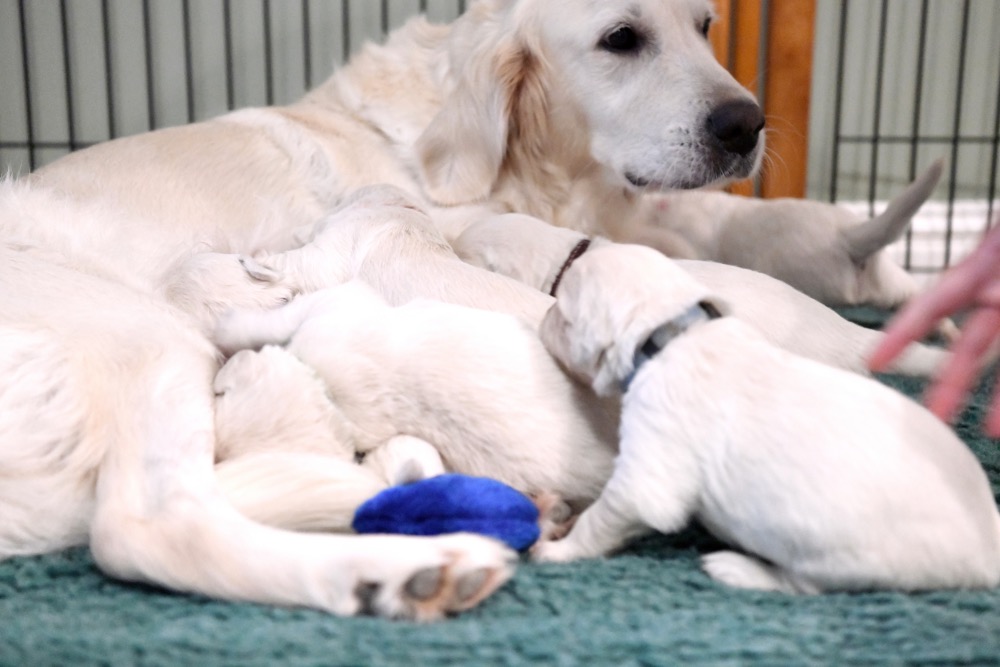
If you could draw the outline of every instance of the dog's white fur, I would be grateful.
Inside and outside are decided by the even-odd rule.
[[[86,230],[105,223],[108,213],[82,204],[68,204],[48,191],[7,184],[0,200],[0,222],[4,227],[0,274],[0,368],[5,374],[0,390],[0,455],[5,483],[0,484],[0,557],[37,553],[88,542],[96,561],[111,575],[224,598],[315,607],[344,615],[362,611],[427,619],[475,605],[510,576],[509,552],[493,541],[466,535],[429,539],[388,536],[336,536],[289,532],[287,528],[312,528],[299,510],[317,494],[306,496],[305,486],[338,498],[345,510],[385,485],[344,465],[334,457],[262,452],[220,463],[227,470],[216,477],[212,382],[219,356],[204,332],[203,316],[218,304],[174,292],[175,304],[159,289],[156,278],[128,275],[121,279],[95,255],[75,251],[41,235],[55,230],[50,215]],[[274,290],[262,288],[236,256],[211,254],[187,265],[190,275],[172,274],[162,285],[204,285],[206,275],[246,273],[243,289],[212,279],[210,294],[236,296],[231,304],[264,307],[285,301],[292,290],[279,280]],[[379,586],[374,596],[357,587],[364,581]],[[285,531],[261,524],[284,524]],[[67,244],[91,240],[66,238]],[[302,492],[285,497],[288,488]],[[194,305],[187,313],[178,304]]]
[[[919,285],[909,273],[892,260],[884,248],[904,235],[914,215],[931,194],[941,177],[944,160],[936,161],[890,203],[883,213],[866,222],[840,206],[801,199],[760,199],[713,191],[672,193],[649,198],[645,204],[650,208],[647,226],[632,239],[665,251],[676,258],[710,260],[751,269],[776,277],[828,306],[872,305],[889,308],[903,304],[919,292]]]
[[[612,477],[599,500],[581,515],[566,538],[538,546],[536,556],[543,560],[564,560],[605,554],[650,528],[673,533],[693,518],[740,551],[722,551],[705,556],[702,564],[713,578],[734,586],[795,592],[880,588],[916,589],[989,587],[1000,583],[1000,518],[985,474],[975,457],[948,427],[915,402],[876,381],[784,352],[733,316],[695,322],[636,370],[633,355],[655,328],[678,317],[692,305],[707,302],[725,310],[711,293],[661,254],[640,246],[608,245],[583,255],[566,273],[556,303],[543,322],[540,333],[550,351],[602,395],[618,395],[625,379],[635,373],[623,396],[619,454]],[[634,285],[627,297],[606,287],[624,280]]]
[[[822,304],[785,283],[760,272],[714,262],[694,260],[675,260],[679,267],[724,299],[731,306],[733,315],[756,328],[772,343],[787,350],[828,364],[868,375],[866,361],[868,355],[881,337],[881,333],[852,323]],[[553,227],[533,218],[515,213],[473,223],[452,243],[456,253],[467,262],[513,278],[549,294],[557,277],[576,245],[587,237],[580,232]],[[919,376],[930,376],[948,355],[943,349],[919,344],[909,347],[906,354],[896,361],[890,372]],[[591,240],[591,247],[598,247],[609,242],[598,237]],[[627,294],[629,287],[619,281],[621,293]],[[670,291],[671,285],[662,285],[665,291]]]
[[[594,501],[609,476],[616,449],[617,402],[604,402],[566,376],[544,348],[534,328],[509,315],[433,301],[417,300],[393,309],[365,284],[354,282],[304,295],[286,306],[270,311],[235,311],[222,320],[216,336],[222,346],[233,349],[233,341],[250,348],[287,343],[288,352],[318,372],[339,419],[340,441],[363,455],[380,448],[399,435],[413,436],[433,445],[448,470],[495,478],[533,496],[552,491],[578,510]],[[264,347],[269,366],[281,365],[278,348]],[[259,385],[266,377],[257,377],[246,384]]]
[[[361,185],[392,183],[431,207],[438,228],[451,232],[480,217],[508,210],[534,214],[559,224],[604,230],[603,222],[633,220],[643,195],[627,179],[663,187],[711,185],[750,174],[763,152],[763,136],[747,152],[731,152],[707,130],[710,114],[729,103],[753,99],[715,61],[700,29],[711,12],[709,0],[638,0],[623,7],[593,0],[481,0],[451,26],[412,20],[381,47],[370,47],[298,103],[279,108],[242,110],[211,121],[114,140],[71,154],[27,177],[29,191],[5,185],[0,204],[0,435],[0,515],[0,558],[89,543],[98,566],[112,576],[225,598],[308,606],[348,615],[362,610],[427,618],[474,605],[509,577],[508,552],[490,540],[468,536],[429,539],[302,534],[263,526],[232,507],[254,507],[266,519],[261,492],[277,503],[303,469],[299,452],[282,467],[265,451],[222,461],[232,474],[216,479],[212,381],[220,362],[204,331],[230,295],[197,296],[201,260],[234,270],[237,300],[286,300],[289,290],[313,289],[291,270],[310,251],[282,256],[278,284],[241,259],[297,249],[303,236]],[[494,294],[497,277],[445,257],[444,241],[381,246],[361,227],[330,271],[366,277],[389,302],[420,296],[470,301],[539,318],[538,301],[511,305],[508,295],[527,288],[514,283]],[[609,33],[627,25],[643,36],[641,48],[624,55],[600,46]],[[335,485],[346,469],[336,466],[327,479]],[[283,507],[274,521],[295,523]],[[175,282],[174,266],[192,269]]]
[[[362,503],[391,485],[428,477],[445,471],[439,453],[429,444],[407,435],[394,438],[365,456],[363,468],[356,463],[350,428],[331,400],[322,378],[311,368],[281,348],[268,346],[260,352],[242,351],[230,358],[215,377],[216,471],[223,492],[241,513],[265,524],[289,530],[348,532],[355,512]]]

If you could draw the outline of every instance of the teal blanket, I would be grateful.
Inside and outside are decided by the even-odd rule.
[[[0,665],[40,667],[46,665],[226,665],[245,667],[260,665],[509,665],[912,665],[1000,664],[1000,590],[968,592],[830,594],[800,597],[727,589],[710,581],[697,567],[697,555],[718,545],[705,532],[693,527],[680,535],[646,538],[614,558],[563,565],[522,563],[514,579],[479,608],[454,619],[428,625],[367,618],[338,619],[318,612],[221,602],[110,581],[97,571],[86,549],[0,563]],[[987,405],[987,390],[982,387],[956,428],[986,467],[996,495],[1000,495],[1000,443],[982,437],[976,426]],[[920,395],[922,382],[886,376],[882,379],[911,395]]]

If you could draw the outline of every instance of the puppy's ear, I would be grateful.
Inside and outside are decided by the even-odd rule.
[[[618,389],[618,381],[614,379],[616,367],[612,359],[614,350],[608,335],[606,318],[582,301],[587,299],[588,294],[581,294],[581,285],[576,275],[571,275],[565,286],[561,288],[556,302],[544,317],[539,330],[540,336],[546,348],[572,376],[594,389],[597,394],[604,396],[614,394]]]
[[[456,89],[444,100],[442,108],[417,141],[416,147],[426,192],[435,203],[449,205],[479,201],[489,196],[498,177],[512,137],[525,135],[529,130],[533,136],[545,136],[536,128],[527,128],[528,123],[536,125],[546,115],[537,109],[537,98],[544,95],[544,88],[538,80],[536,60],[522,40],[509,35],[501,36],[501,22],[494,16],[469,25],[470,31],[463,39],[456,38],[451,60],[457,82]]]

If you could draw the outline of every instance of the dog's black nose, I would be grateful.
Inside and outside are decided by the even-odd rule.
[[[707,123],[709,131],[721,144],[726,151],[744,156],[750,153],[756,147],[759,135],[765,124],[764,115],[759,105],[752,101],[742,99],[727,102],[715,108],[708,117]]]

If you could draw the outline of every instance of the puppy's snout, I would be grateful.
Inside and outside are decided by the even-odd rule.
[[[752,152],[757,144],[760,132],[764,128],[765,120],[760,106],[751,100],[741,99],[727,102],[716,107],[708,117],[707,122],[709,133],[718,140],[724,149],[728,152],[744,156]]]

